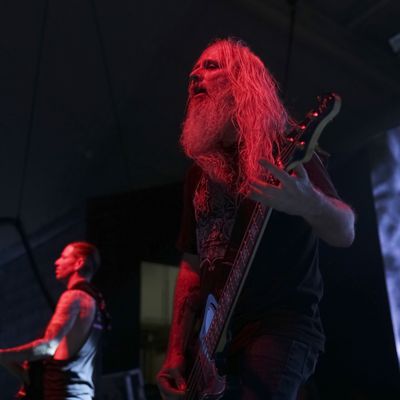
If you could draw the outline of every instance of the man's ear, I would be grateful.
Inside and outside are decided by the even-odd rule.
[[[85,259],[83,257],[79,257],[76,262],[76,264],[74,270],[77,271],[81,269],[85,262]]]

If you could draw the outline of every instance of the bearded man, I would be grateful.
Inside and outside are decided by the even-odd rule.
[[[97,355],[101,336],[108,320],[108,316],[102,296],[93,286],[90,282],[100,265],[100,257],[97,248],[88,242],[73,242],[66,246],[59,257],[55,262],[55,271],[56,279],[65,284],[67,289],[61,295],[54,313],[42,337],[31,342],[15,347],[0,350],[0,363],[21,377],[25,384],[25,388],[21,389],[18,397],[30,400],[93,400],[95,395],[95,381],[98,364]],[[27,374],[21,363],[29,361],[29,370]]]
[[[175,290],[174,311],[167,356],[156,379],[163,399],[179,399],[187,395],[187,353],[185,347],[192,327],[194,312],[204,306],[205,299],[202,290],[207,284],[204,277],[219,266],[213,261],[223,259],[228,247],[235,224],[239,208],[244,198],[249,197],[274,209],[229,324],[229,340],[225,350],[227,382],[224,399],[276,399],[295,400],[300,387],[313,373],[319,354],[324,348],[324,336],[319,315],[318,304],[322,295],[322,282],[318,264],[318,238],[333,246],[346,247],[354,240],[354,214],[350,207],[341,201],[317,154],[304,166],[300,165],[290,174],[278,166],[287,128],[294,125],[279,98],[274,80],[262,62],[243,42],[225,38],[212,43],[202,54],[190,74],[188,108],[181,139],[184,151],[194,162],[188,173],[185,184],[183,220],[177,246],[183,253]],[[272,174],[276,181],[266,181],[266,174]],[[195,394],[186,397],[195,399],[200,397]]]

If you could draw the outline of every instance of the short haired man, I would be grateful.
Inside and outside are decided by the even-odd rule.
[[[0,349],[0,363],[11,366],[15,371],[19,364],[25,361],[30,361],[30,371],[26,389],[26,399],[59,400],[93,400],[95,393],[94,375],[100,338],[107,320],[107,315],[104,302],[100,293],[91,285],[90,281],[100,265],[100,258],[98,250],[94,245],[84,241],[69,243],[55,262],[55,273],[57,280],[66,285],[66,289],[62,294],[57,304],[56,309],[46,329],[43,337],[28,343],[12,348]]]

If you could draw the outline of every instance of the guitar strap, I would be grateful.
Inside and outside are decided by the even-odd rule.
[[[103,296],[101,292],[92,284],[85,281],[81,281],[74,285],[68,290],[80,290],[88,294],[93,297],[100,312],[102,316],[102,321],[106,330],[111,330],[111,317],[107,309],[105,301]]]
[[[228,246],[226,250],[225,257],[226,262],[233,264],[235,260],[239,250],[242,244],[246,231],[251,228],[249,224],[251,217],[255,210],[257,203],[248,198],[243,198],[240,202],[236,215],[230,239]]]

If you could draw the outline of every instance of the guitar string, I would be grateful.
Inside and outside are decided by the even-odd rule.
[[[199,381],[201,377],[201,366],[202,362],[200,357],[201,356],[197,355],[195,366],[192,368],[191,379],[189,377],[189,383],[185,398],[185,399],[189,400],[195,397],[197,393],[197,389]]]

